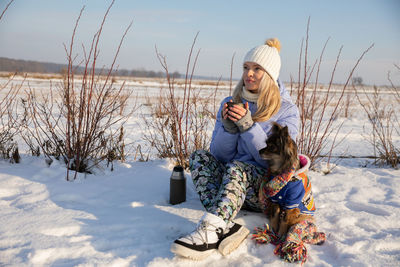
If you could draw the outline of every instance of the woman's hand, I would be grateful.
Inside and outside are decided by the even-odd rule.
[[[251,116],[251,112],[249,110],[249,105],[247,101],[245,104],[240,103],[234,104],[231,99],[229,102],[224,104],[222,111],[222,119],[225,129],[229,132],[234,133],[238,128],[241,133],[246,131],[251,128],[254,123]]]
[[[227,103],[224,104],[223,117],[224,119],[228,119],[236,123],[238,121],[245,116],[248,111],[248,103],[247,101],[244,105],[240,103],[241,104],[236,104],[232,105],[229,107]],[[229,101],[232,102],[232,100]]]
[[[249,109],[249,105],[247,101],[245,104],[239,103],[241,104],[233,104],[235,105],[229,104],[232,106],[230,107],[229,108],[227,104],[225,104],[223,112],[223,116],[228,120],[234,123],[238,128],[241,133],[245,132],[246,131],[252,127],[254,123],[252,119],[251,113]]]
[[[234,134],[238,132],[239,130],[235,123],[231,120],[228,117],[229,108],[227,103],[224,103],[224,105],[222,111],[221,110],[222,121],[224,128],[227,132]],[[230,102],[232,106],[233,103],[231,99]]]

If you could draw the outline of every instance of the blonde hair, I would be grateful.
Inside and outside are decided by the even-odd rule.
[[[259,89],[258,90],[259,94],[257,102],[257,109],[256,113],[252,115],[253,121],[257,122],[266,121],[278,112],[281,106],[281,100],[279,88],[278,86],[271,76],[265,71],[260,83]],[[233,98],[234,102],[241,102],[242,96],[242,92],[244,85],[244,81],[242,76],[239,82],[236,86],[233,93]],[[281,46],[280,41],[276,38],[270,38],[265,41],[265,45],[276,48],[280,53]]]
[[[265,72],[261,80],[259,90],[259,96],[257,102],[257,109],[256,113],[252,115],[253,121],[258,122],[266,121],[278,112],[281,106],[281,101],[280,92],[278,87],[269,75]],[[233,96],[233,101],[237,103],[242,102],[242,91],[245,84],[242,77],[234,89]]]

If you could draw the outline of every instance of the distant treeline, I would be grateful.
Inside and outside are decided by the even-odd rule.
[[[41,73],[65,73],[67,69],[67,64],[60,64],[43,62],[33,61],[19,60],[1,57],[0,58],[0,71],[9,72],[15,72],[22,73],[26,72]],[[165,77],[165,73],[160,71],[150,71],[142,69],[136,70],[132,70],[120,69],[122,70],[113,71],[113,75],[121,76],[144,77]],[[75,70],[75,74],[81,74],[85,68],[79,67]],[[96,73],[102,73],[106,74],[108,70],[96,69]],[[180,78],[181,76],[178,71],[171,74],[176,78]]]

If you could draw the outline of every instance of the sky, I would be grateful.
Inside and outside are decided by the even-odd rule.
[[[98,59],[99,65],[110,66],[123,33],[131,22],[133,23],[121,47],[117,62],[119,69],[142,69],[158,71],[162,70],[155,51],[155,46],[165,56],[170,70],[185,73],[190,48],[197,33],[199,33],[195,45],[195,52],[200,51],[195,71],[195,75],[230,78],[232,57],[233,79],[239,78],[242,71],[242,61],[246,52],[256,46],[263,44],[266,39],[274,36],[280,40],[282,47],[280,54],[282,61],[280,79],[287,82],[298,80],[301,45],[306,36],[307,22],[309,18],[308,60],[310,67],[319,59],[325,43],[329,39],[322,60],[318,82],[325,83],[329,82],[339,50],[342,47],[333,82],[344,83],[357,60],[367,48],[374,44],[373,48],[365,55],[355,71],[354,76],[361,77],[364,83],[379,85],[388,84],[388,71],[394,84],[400,84],[400,71],[394,65],[400,66],[400,0],[341,0],[333,1],[311,0],[298,1],[294,0],[271,1],[205,0],[201,1],[157,0],[140,1],[132,0],[116,0],[107,18],[99,44],[100,52]],[[58,63],[67,63],[64,44],[69,45],[75,23],[81,8],[86,6],[76,33],[74,50],[79,59],[83,57],[82,45],[88,48],[111,1],[81,0],[15,0],[9,8],[0,22],[0,57]],[[9,0],[0,0],[0,12],[4,9]]]

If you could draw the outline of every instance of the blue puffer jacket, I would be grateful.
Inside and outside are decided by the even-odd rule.
[[[267,121],[254,123],[252,127],[245,132],[232,134],[226,131],[221,120],[221,111],[224,103],[228,102],[232,97],[225,98],[221,103],[213,133],[210,148],[211,153],[221,162],[226,163],[235,160],[252,164],[261,167],[268,168],[266,161],[261,158],[258,151],[266,146],[266,140],[272,128],[272,122],[276,122],[283,126],[288,126],[290,136],[295,140],[298,133],[299,115],[298,107],[293,104],[290,96],[282,83],[278,80],[281,98],[281,107],[279,111]],[[249,102],[249,109],[253,115],[257,109],[257,103]],[[244,103],[247,101],[242,98],[242,102]]]

